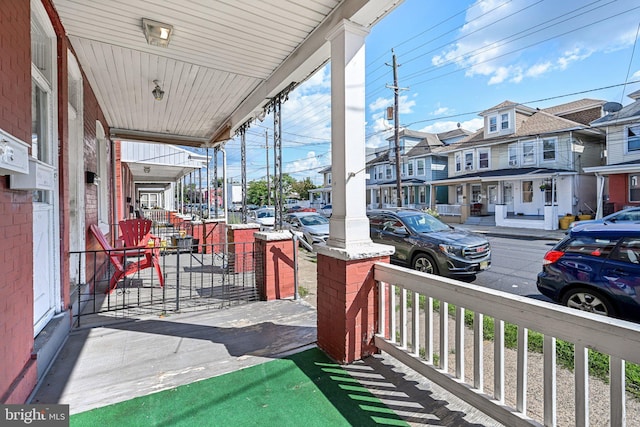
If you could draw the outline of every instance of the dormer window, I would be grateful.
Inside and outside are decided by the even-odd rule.
[[[510,120],[511,114],[508,112],[502,113],[493,115],[488,117],[488,133],[493,133],[507,131],[511,129],[511,125]]]
[[[509,121],[509,115],[508,113],[504,113],[502,114],[501,115],[501,129],[504,130],[508,129],[510,128]]]
[[[490,133],[498,131],[497,130],[497,116],[492,116],[490,117],[489,118],[489,131]]]

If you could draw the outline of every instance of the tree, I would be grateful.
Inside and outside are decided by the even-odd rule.
[[[300,181],[295,181],[292,185],[292,191],[297,193],[301,199],[306,200],[310,200],[309,191],[318,187],[313,183],[309,177],[308,177]]]
[[[267,197],[267,185],[266,180],[260,180],[258,181],[252,181],[248,183],[247,190],[247,203],[250,204],[262,205],[266,203]]]

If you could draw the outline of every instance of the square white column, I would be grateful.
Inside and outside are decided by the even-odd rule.
[[[366,216],[365,137],[365,39],[368,34],[366,29],[349,21],[343,20],[328,36],[331,46],[331,65],[332,141],[331,145],[332,159],[332,215],[330,219],[330,236],[327,242],[327,246],[346,249],[372,243],[369,234],[369,223]]]

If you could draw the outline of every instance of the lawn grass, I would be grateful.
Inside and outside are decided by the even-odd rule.
[[[589,375],[609,383],[609,355],[588,349]],[[574,347],[572,343],[561,340],[556,340],[556,363],[562,367],[574,371]],[[634,397],[640,399],[640,365],[626,362],[625,366],[626,390]],[[517,349],[517,325],[505,322],[504,329],[504,337],[505,347],[511,349]],[[544,335],[538,332],[529,330],[528,335],[528,350],[532,352],[543,353],[543,341]],[[483,338],[490,341],[494,341],[494,318],[487,316],[483,316]],[[465,310],[465,326],[472,328],[474,320],[474,311]],[[449,316],[455,316],[456,307],[449,303],[448,308]],[[426,299],[425,295],[420,295],[420,308],[424,309]],[[434,310],[440,312],[440,302],[434,299]],[[407,305],[411,308],[412,300],[412,293],[407,294]],[[396,287],[396,294],[399,295],[400,289]]]

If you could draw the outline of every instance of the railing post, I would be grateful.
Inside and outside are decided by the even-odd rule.
[[[180,270],[181,272],[180,263],[180,252],[179,247],[176,251],[176,272],[177,270],[176,279],[176,298],[175,302],[176,308],[176,312],[179,311],[180,307]],[[163,301],[165,298],[165,290],[166,286],[164,287],[163,288]]]

